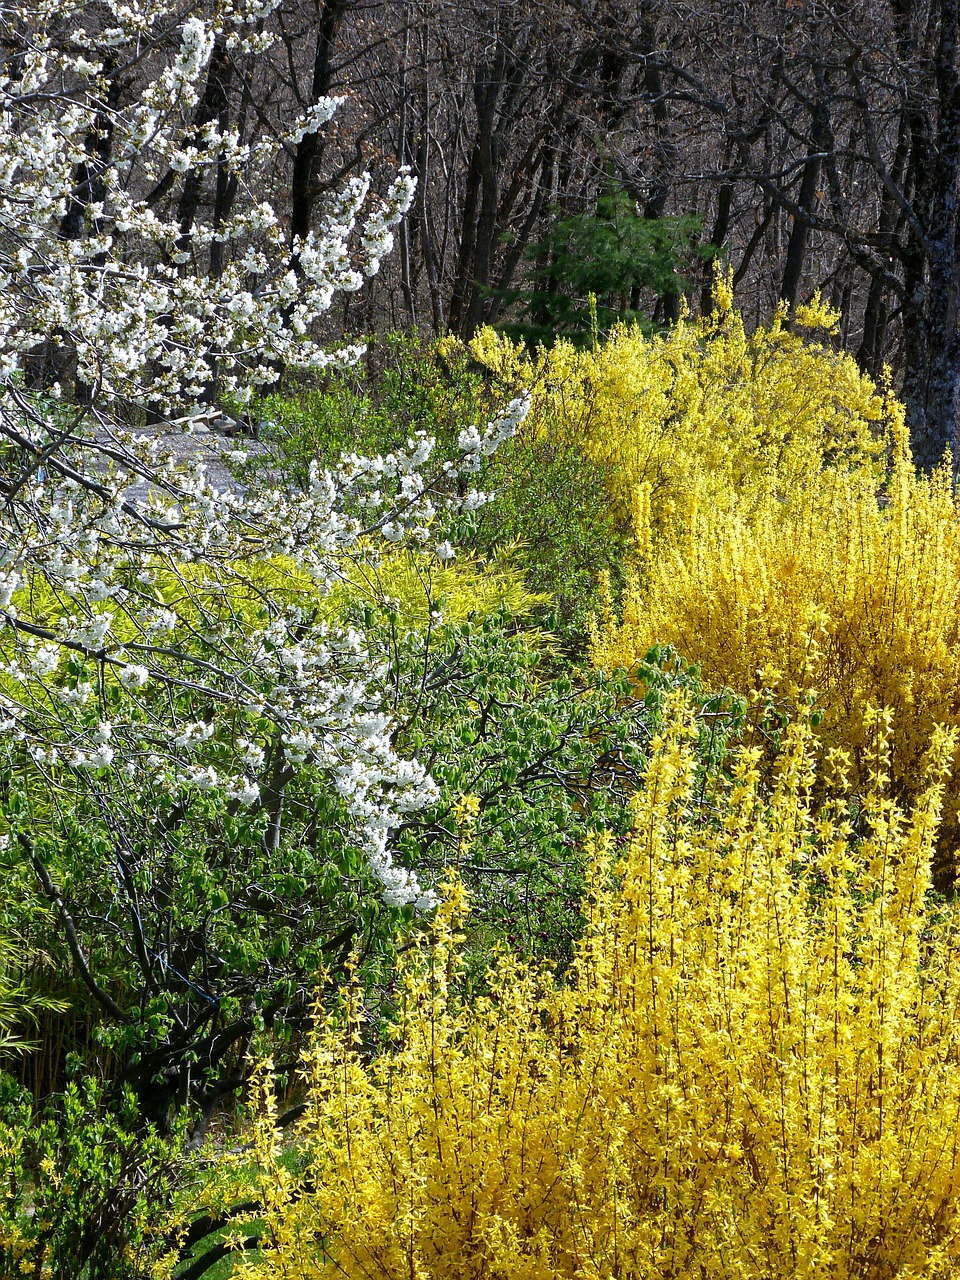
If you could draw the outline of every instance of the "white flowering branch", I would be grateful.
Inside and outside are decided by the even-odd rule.
[[[492,423],[462,433],[458,461],[432,465],[433,441],[421,433],[392,453],[312,466],[306,493],[212,485],[201,460],[177,464],[161,436],[138,433],[145,411],[190,421],[209,409],[212,386],[242,402],[288,366],[314,371],[358,358],[356,345],[329,352],[316,338],[316,324],[338,292],[354,290],[375,273],[413,196],[414,178],[402,170],[382,199],[372,196],[368,175],[351,178],[328,202],[308,234],[291,243],[274,208],[257,197],[258,175],[281,148],[323,127],[338,105],[331,98],[315,103],[275,143],[246,143],[203,107],[204,84],[222,50],[241,57],[268,41],[271,0],[226,0],[213,15],[177,14],[159,0],[104,0],[96,4],[40,0],[0,10],[0,34],[9,53],[0,80],[0,765],[13,800],[0,819],[0,839],[27,850],[42,893],[60,916],[73,964],[98,1002],[144,1054],[142,1088],[193,1052],[214,1075],[217,1059],[254,1026],[254,1001],[265,989],[277,1009],[284,997],[266,948],[255,961],[228,962],[240,915],[251,928],[277,908],[276,879],[290,862],[319,878],[330,869],[352,893],[374,889],[387,907],[429,910],[434,890],[394,858],[393,833],[438,795],[422,763],[399,756],[381,692],[386,665],[342,605],[342,584],[373,583],[383,550],[405,546],[427,566],[454,558],[446,522],[490,497],[469,486],[480,460],[517,429],[527,404],[516,400]],[[122,997],[95,973],[94,923],[102,900],[114,930],[126,920],[125,952],[142,970],[140,991]],[[247,191],[227,216],[205,223],[183,191],[216,165]],[[297,946],[353,936],[336,918],[322,941],[323,888],[304,881],[291,934]],[[199,846],[211,885],[235,876],[233,899],[189,904],[186,867]],[[298,845],[316,819],[335,833],[315,858],[301,859]],[[76,843],[89,844],[89,861],[69,880]],[[218,271],[199,270],[198,255],[217,246]],[[36,372],[46,361],[61,375],[52,385]],[[226,1026],[201,1038],[221,1009]],[[34,831],[31,804],[45,815]],[[125,98],[123,77],[139,87]]]
[[[0,97],[0,384],[30,371],[46,343],[73,354],[78,382],[103,407],[127,401],[165,412],[181,411],[208,394],[213,376],[221,392],[241,401],[287,366],[316,371],[357,358],[357,347],[328,351],[312,337],[311,327],[339,292],[357,290],[392,246],[392,230],[411,203],[415,182],[403,169],[381,200],[371,198],[369,175],[354,177],[329,201],[315,229],[295,244],[288,243],[276,210],[256,195],[257,176],[267,170],[277,150],[324,126],[340,100],[323,97],[275,143],[243,144],[234,130],[205,118],[199,130],[193,113],[217,39],[235,55],[263,46],[262,22],[274,5],[224,4],[206,21],[194,12],[181,23],[177,41],[169,41],[170,10],[153,0],[75,8],[87,26],[63,37],[67,6],[44,0],[38,5],[9,6],[0,13],[0,33],[18,55],[7,59]],[[247,193],[229,216],[206,223],[193,219],[186,235],[173,198],[176,185],[213,166],[223,168]],[[129,103],[116,91],[125,70],[144,64],[144,43],[150,45],[155,74]],[[192,254],[216,244],[222,265],[215,276],[190,270]],[[172,212],[165,217],[154,199],[157,189],[167,193]]]
[[[212,488],[199,464],[178,474],[155,459],[167,485],[167,497],[132,503],[124,497],[134,471],[110,470],[91,486],[69,476],[52,483],[33,476],[6,509],[6,550],[0,570],[0,617],[8,627],[0,726],[47,774],[118,772],[147,795],[217,790],[244,805],[258,805],[268,742],[278,733],[285,763],[321,770],[341,796],[388,904],[428,907],[433,900],[411,871],[394,866],[387,839],[403,815],[430,802],[437,793],[422,766],[396,756],[375,689],[381,667],[358,631],[324,618],[321,603],[355,561],[376,562],[378,541],[409,545],[426,557],[449,558],[447,541],[432,539],[432,530],[447,514],[479,505],[487,496],[473,491],[457,495],[453,481],[472,468],[473,452],[431,476],[424,473],[434,442],[419,435],[403,450],[375,458],[345,457],[334,471],[313,467],[309,493],[239,493]],[[308,573],[313,586],[310,603],[294,606],[261,593],[257,602],[264,621],[254,625],[240,603],[255,589],[246,565],[279,558]],[[202,725],[169,714],[171,689],[225,713],[221,732],[215,710]],[[233,742],[242,719],[246,768],[225,772],[226,736]],[[119,439],[113,452],[146,466],[155,443]],[[28,604],[40,593],[55,624],[39,625]],[[492,430],[514,429],[524,407],[517,402]],[[123,718],[107,720],[101,711],[122,693]],[[70,450],[60,444],[58,469],[72,471]]]

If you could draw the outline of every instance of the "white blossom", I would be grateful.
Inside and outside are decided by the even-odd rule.
[[[93,752],[76,751],[69,762],[76,768],[93,771],[109,767],[115,758],[115,750],[104,742]]]
[[[133,690],[141,689],[149,680],[149,672],[146,667],[136,664],[127,664],[121,668],[118,674],[119,681],[128,689]]]
[[[57,644],[44,644],[37,647],[30,656],[29,663],[30,670],[35,674],[41,677],[49,676],[58,668],[61,650]]]
[[[344,97],[321,97],[300,117],[290,134],[290,140],[297,144],[308,134],[317,132],[322,126],[332,118],[338,108],[344,101]]]
[[[226,785],[225,792],[231,799],[235,799],[244,806],[249,806],[255,803],[260,795],[260,789],[257,782],[241,779]]]
[[[113,621],[113,614],[109,612],[103,612],[77,625],[70,638],[87,650],[91,652],[99,651],[103,648],[107,634]]]
[[[63,759],[83,775],[116,765],[128,794],[150,809],[193,791],[255,807],[274,763],[312,772],[340,798],[350,839],[363,851],[386,904],[431,910],[433,892],[394,860],[390,840],[405,816],[436,801],[438,788],[419,762],[400,758],[392,742],[393,724],[376,697],[385,662],[358,630],[336,626],[263,593],[253,614],[245,571],[251,563],[293,563],[322,594],[393,544],[426,558],[454,559],[441,522],[488,499],[475,489],[460,497],[457,484],[517,429],[527,406],[518,398],[495,421],[462,434],[460,461],[429,471],[435,441],[421,431],[391,453],[368,458],[350,454],[333,467],[311,464],[308,492],[216,490],[199,461],[180,466],[162,441],[126,430],[116,411],[164,414],[195,427],[202,419],[213,367],[235,404],[275,381],[279,366],[318,372],[358,361],[365,348],[350,342],[330,351],[313,335],[336,298],[375,274],[415,193],[416,179],[404,168],[380,197],[367,174],[354,175],[329,197],[308,234],[290,246],[279,214],[260,194],[283,146],[301,141],[331,118],[339,100],[320,98],[283,137],[247,143],[215,120],[197,130],[193,113],[217,48],[252,55],[272,38],[259,28],[277,0],[223,0],[215,25],[193,12],[178,18],[159,0],[108,0],[84,30],[51,1],[30,12],[30,46],[22,59],[8,59],[0,101],[0,437],[43,460],[0,512],[0,607],[10,643],[4,653],[3,749],[47,771]],[[41,398],[25,391],[23,355],[53,341],[67,350],[92,399],[76,439],[64,445],[57,434],[74,407],[58,384]],[[176,209],[187,173],[221,164],[240,192],[232,213],[215,224],[198,215],[186,243]],[[89,141],[109,111],[112,149],[99,176],[102,192],[87,206],[85,235],[65,238],[60,230]],[[71,603],[55,622],[17,616],[12,597],[36,585],[39,599]],[[137,66],[135,101],[104,101],[104,65]],[[223,269],[215,279],[193,268],[223,245]],[[169,172],[176,181],[168,201],[149,202],[145,195]]]
[[[12,598],[20,583],[20,573],[15,569],[11,568],[4,570],[0,570],[0,608],[8,608],[11,604]]]

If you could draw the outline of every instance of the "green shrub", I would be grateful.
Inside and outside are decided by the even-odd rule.
[[[440,788],[439,803],[410,817],[397,838],[403,862],[437,876],[446,866],[457,866],[473,898],[473,942],[483,952],[496,937],[520,951],[565,964],[580,933],[585,844],[589,833],[602,829],[624,837],[632,825],[629,804],[645,765],[649,743],[661,726],[664,701],[670,691],[683,687],[701,710],[699,753],[705,775],[716,767],[732,731],[739,725],[742,707],[735,699],[708,698],[694,672],[669,649],[652,649],[636,673],[560,670],[529,633],[514,634],[507,616],[485,618],[479,624],[445,627],[431,637],[416,632],[395,643],[391,677],[397,683],[398,746],[426,763]],[[644,680],[644,697],[637,700],[637,678]]]
[[[0,1271],[5,1276],[25,1275],[80,1280],[128,1280],[132,1276],[167,1277],[177,1258],[176,1235],[188,1218],[199,1185],[198,1171],[175,1156],[169,1143],[136,1127],[133,1101],[122,1098],[110,1105],[102,1088],[89,1076],[69,1083],[63,1094],[51,1099],[37,1115],[31,1098],[6,1077],[0,1077]]]

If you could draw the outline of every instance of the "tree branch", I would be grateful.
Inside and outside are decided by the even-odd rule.
[[[47,868],[36,853],[34,843],[26,833],[20,832],[17,838],[29,858],[46,896],[61,918],[74,964],[84,983],[101,1006],[117,1020],[128,1025],[134,1021],[95,980],[82,950],[74,923],[59,891],[55,886]]]

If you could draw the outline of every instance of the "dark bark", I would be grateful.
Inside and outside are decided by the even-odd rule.
[[[290,217],[290,228],[293,241],[305,238],[309,232],[313,213],[320,192],[317,180],[323,154],[324,144],[322,131],[305,134],[296,147],[291,180]],[[332,93],[333,57],[338,32],[351,0],[323,0],[317,23],[310,94],[311,103]]]
[[[864,309],[861,341],[856,357],[859,364],[875,379],[879,379],[883,372],[886,334],[889,312],[890,285],[883,270],[879,270],[868,260],[864,266],[870,281]],[[891,190],[887,189],[883,193],[877,227],[880,243],[892,246],[897,240],[903,228],[904,215]],[[892,186],[896,190],[902,189],[910,157],[910,137],[906,112],[901,112],[898,143],[891,169]]]
[[[797,304],[800,285],[805,265],[810,226],[810,215],[815,208],[820,181],[823,154],[828,144],[828,115],[826,105],[819,100],[811,105],[811,124],[812,150],[803,167],[798,200],[802,215],[793,218],[785,259],[779,297],[793,310]]]
[[[909,221],[902,256],[904,276],[903,318],[905,366],[903,390],[916,460],[927,470],[939,464],[948,452],[956,472],[958,461],[958,411],[960,407],[960,279],[960,223],[958,219],[958,182],[960,178],[960,79],[957,62],[960,27],[960,0],[940,0],[936,10],[939,21],[932,79],[933,103],[921,99],[921,86],[915,86],[908,106],[911,152],[909,179],[914,217]],[[895,0],[904,44],[913,43],[912,21],[916,17],[911,0]],[[936,124],[930,120],[930,106],[936,106]]]
[[[476,129],[468,176],[457,275],[449,310],[450,325],[468,337],[479,323],[480,303],[477,288],[490,285],[498,200],[500,139],[497,128],[498,103],[505,86],[507,53],[502,39],[498,34],[492,55],[478,60],[474,81],[474,102],[476,113]]]
[[[214,121],[223,122],[228,102],[232,63],[222,36],[216,40],[211,56],[204,91],[196,108],[193,144],[199,151],[204,149],[203,130]],[[176,249],[181,253],[190,251],[193,226],[199,209],[203,189],[205,166],[195,165],[186,175],[177,208],[177,221],[181,230]]]

